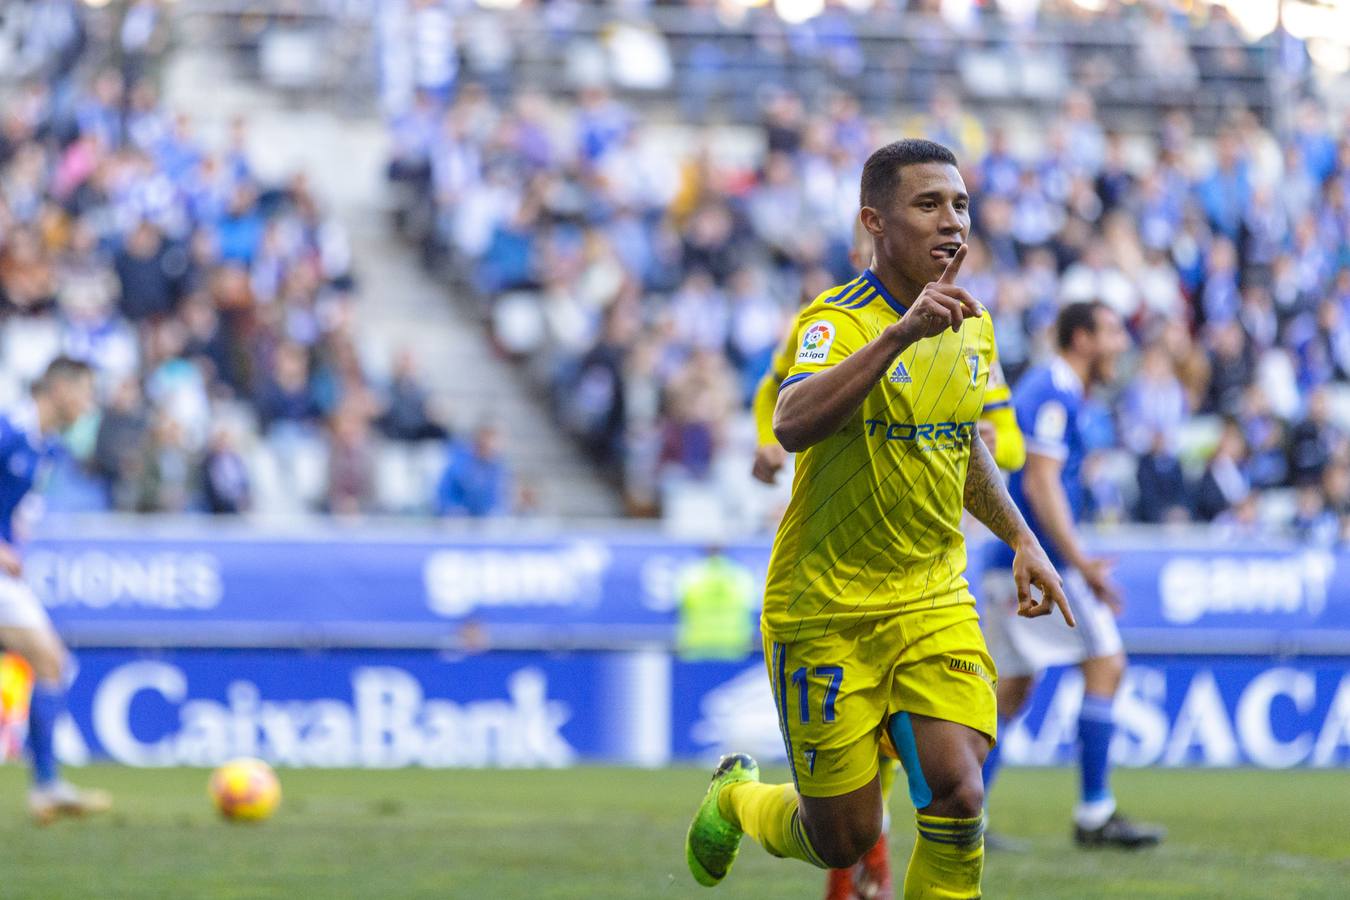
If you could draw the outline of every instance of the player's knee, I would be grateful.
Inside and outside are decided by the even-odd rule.
[[[872,849],[883,834],[879,827],[874,831],[857,831],[838,835],[829,842],[829,850],[818,851],[822,861],[832,869],[852,869],[867,851]]]
[[[1118,685],[1124,674],[1127,664],[1126,656],[1122,653],[1117,653],[1107,659],[1106,664],[1107,670],[1113,678],[1114,683]]]
[[[826,833],[817,835],[813,834],[811,839],[818,856],[832,869],[852,868],[880,839],[882,826],[880,821],[851,823],[848,827],[833,829]]]
[[[1098,696],[1113,696],[1122,680],[1126,667],[1126,659],[1123,653],[1118,653],[1111,656],[1094,658],[1088,661],[1083,667],[1085,689],[1088,693]]]
[[[929,808],[937,814],[953,818],[974,818],[982,815],[984,806],[984,788],[981,778],[966,778],[946,784],[942,790],[935,788],[933,802]]]

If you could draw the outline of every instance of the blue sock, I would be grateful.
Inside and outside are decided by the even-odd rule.
[[[1002,736],[999,741],[989,751],[982,769],[984,789],[987,795],[995,780],[1001,763]],[[1009,720],[999,716],[998,721],[998,731],[1000,736],[1004,735],[1009,724]]]
[[[32,757],[34,780],[39,785],[49,784],[58,778],[58,767],[54,744],[54,731],[56,723],[65,708],[65,689],[61,685],[36,681],[33,686],[30,706],[28,744]]]
[[[1083,803],[1094,803],[1109,799],[1112,795],[1108,783],[1109,775],[1109,750],[1114,731],[1112,708],[1114,699],[1085,693],[1079,718],[1081,797]]]

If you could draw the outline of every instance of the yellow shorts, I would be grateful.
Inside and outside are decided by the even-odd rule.
[[[996,739],[996,670],[986,647],[972,596],[964,590],[929,606],[905,611],[820,638],[782,643],[765,636],[764,651],[784,741],[798,792],[811,797],[836,797],[866,785],[877,773],[879,750],[890,743],[886,733],[890,716],[901,711],[959,723]]]

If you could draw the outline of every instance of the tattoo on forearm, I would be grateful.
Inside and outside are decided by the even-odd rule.
[[[983,441],[977,435],[973,437],[964,489],[964,506],[969,511],[1003,541],[1011,545],[1026,527],[1023,517],[1008,493],[1000,472]]]

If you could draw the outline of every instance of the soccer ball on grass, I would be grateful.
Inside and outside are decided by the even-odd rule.
[[[207,791],[218,811],[227,819],[237,821],[261,821],[271,817],[279,804],[282,795],[279,782],[272,768],[262,760],[251,758],[240,758],[225,763],[212,772]]]

